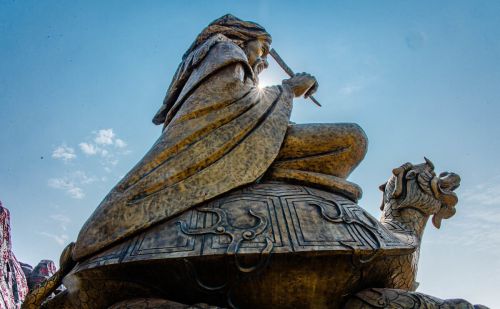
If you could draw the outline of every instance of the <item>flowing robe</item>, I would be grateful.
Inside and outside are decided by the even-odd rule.
[[[292,106],[293,93],[288,87],[276,86],[259,89],[243,50],[230,41],[221,41],[205,47],[206,53],[189,74],[167,116],[167,125],[162,134],[146,155],[108,194],[81,229],[73,253],[74,260],[80,260],[153,225],[170,218],[194,206],[240,186],[254,182],[265,173],[277,156],[286,133]]]

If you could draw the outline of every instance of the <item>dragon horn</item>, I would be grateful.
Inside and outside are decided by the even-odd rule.
[[[429,158],[424,157],[425,161],[427,164],[431,169],[431,171],[434,171],[434,165],[431,160],[427,159]]]
[[[396,178],[395,187],[393,192],[392,195],[393,198],[397,198],[402,194],[403,190],[403,181],[404,173],[412,168],[414,166],[410,163],[408,162],[397,168],[393,169],[393,174]]]

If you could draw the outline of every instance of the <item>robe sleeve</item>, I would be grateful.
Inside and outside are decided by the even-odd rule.
[[[80,231],[73,253],[74,260],[80,260],[119,241],[142,231],[153,225],[176,216],[192,207],[223,194],[233,189],[253,182],[264,174],[277,156],[286,132],[291,111],[293,94],[287,87],[276,86],[259,89],[247,73],[248,64],[238,59],[221,66],[213,65],[221,54],[221,50],[213,50],[193,73],[197,78],[181,93],[182,103],[177,105],[175,112],[161,136],[145,156],[104,199]],[[225,44],[224,51],[226,57],[232,47]]]

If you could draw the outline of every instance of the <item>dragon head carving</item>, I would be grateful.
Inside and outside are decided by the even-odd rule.
[[[410,163],[406,163],[397,168],[393,169],[391,178],[384,184],[379,187],[384,192],[381,210],[401,210],[411,208],[419,212],[426,217],[433,215],[432,222],[436,228],[440,228],[442,219],[447,219],[453,216],[456,211],[455,206],[458,201],[457,195],[453,191],[460,185],[460,177],[456,173],[444,172],[438,175],[434,171],[434,165],[429,159],[425,158],[425,163],[414,165]]]

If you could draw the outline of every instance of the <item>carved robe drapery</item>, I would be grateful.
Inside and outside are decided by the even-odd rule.
[[[192,61],[198,61],[191,71],[180,68],[176,74],[189,73],[168,109],[168,113],[163,113],[167,124],[161,136],[145,156],[109,193],[87,221],[80,232],[73,254],[74,260],[79,260],[154,224],[172,217],[195,205],[220,195],[235,188],[255,181],[264,174],[277,156],[287,130],[292,104],[293,95],[289,89],[278,86],[259,89],[243,50],[232,42],[220,39],[193,51]]]

